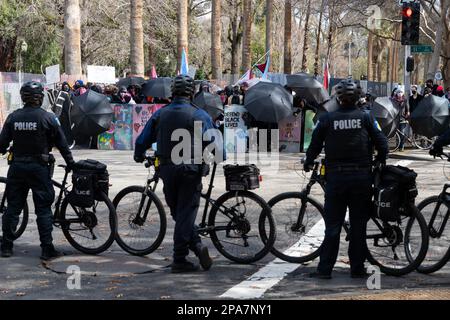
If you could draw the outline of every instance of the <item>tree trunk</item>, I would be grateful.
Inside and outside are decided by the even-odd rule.
[[[10,38],[2,38],[0,35],[0,72],[10,72],[13,70],[14,66],[14,53],[15,51],[17,38],[16,37]]]
[[[241,72],[245,72],[251,68],[251,43],[252,11],[252,0],[243,0],[243,28],[244,26],[243,34],[242,63]]]
[[[143,0],[130,0],[131,11],[130,28],[130,51],[131,73],[134,76],[138,76],[143,77],[145,72],[144,57],[144,42],[143,19]]]
[[[450,0],[441,0],[441,14],[446,18],[442,21],[445,23],[443,31],[443,43],[445,44],[443,48],[443,72],[444,83],[445,89],[450,87]]]
[[[445,22],[445,17],[441,18],[441,23],[438,23],[436,27],[437,28],[436,32],[435,43],[434,51],[432,55],[431,61],[428,68],[427,73],[427,79],[434,79],[436,71],[440,70],[439,69],[439,63],[442,46],[443,34],[445,26],[444,24]]]
[[[369,31],[368,37],[368,41],[367,60],[367,79],[368,81],[372,81],[373,79],[372,67],[373,53],[373,45],[374,41],[373,40],[373,36],[372,32]]]
[[[181,63],[182,51],[184,47],[187,55],[188,51],[188,0],[178,0],[177,23],[177,71],[181,71]]]
[[[273,39],[273,10],[273,0],[266,0],[266,37],[265,42],[266,52],[268,52],[268,54],[266,58],[268,58],[272,56],[271,51]]]
[[[64,39],[65,61],[65,74],[73,76],[82,76],[81,59],[81,30],[80,11],[79,0],[65,0],[64,29]]]
[[[320,12],[318,27],[317,33],[316,44],[315,58],[314,67],[314,75],[317,76],[319,75],[319,63],[320,43],[321,29],[323,14],[325,4],[325,0],[322,0]]]
[[[303,72],[307,72],[307,52],[309,48],[308,42],[309,30],[309,21],[311,13],[311,0],[308,0],[306,17],[305,18],[304,37],[303,45],[302,64],[301,71]]]
[[[284,74],[292,74],[292,9],[291,0],[285,0],[285,9],[284,42]]]
[[[212,0],[211,35],[211,56],[212,74],[212,78],[216,80],[221,80],[222,72],[221,44],[221,0]]]

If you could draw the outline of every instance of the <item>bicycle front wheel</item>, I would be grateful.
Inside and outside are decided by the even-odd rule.
[[[441,269],[450,259],[450,211],[446,204],[439,200],[439,196],[433,196],[428,198],[427,198],[418,204],[418,208],[424,217],[426,221],[429,233],[429,245],[427,253],[424,260],[417,270],[422,273],[426,273],[426,274],[435,272]]]
[[[287,192],[273,197],[268,203],[272,209],[272,213],[277,230],[277,237],[272,252],[275,256],[285,261],[293,263],[304,263],[313,260],[319,256],[325,233],[325,226],[323,218],[324,210],[323,206],[316,200],[310,197],[305,197],[299,192]]]
[[[261,259],[269,253],[272,248],[276,238],[276,232],[275,225],[270,206],[260,197],[254,193],[247,191],[234,191],[226,193],[219,198],[212,206],[209,217],[208,225],[212,230],[210,234],[213,244],[222,255],[231,260],[238,263],[252,263]]]
[[[130,254],[141,256],[150,254],[158,248],[163,241],[166,231],[166,215],[163,205],[157,196],[152,192],[147,190],[141,186],[130,186],[119,192],[113,201],[118,217],[118,229],[116,241],[121,248]]]
[[[98,254],[103,252],[111,246],[115,239],[117,231],[117,218],[115,209],[108,196],[101,191],[101,201],[95,201],[95,204],[89,208],[82,208],[71,205],[66,196],[61,205],[61,227],[64,235],[70,244],[76,249],[86,254]]]
[[[402,216],[399,222],[383,222],[375,218],[370,219],[367,226],[367,237],[368,259],[370,263],[379,267],[380,271],[388,275],[397,276],[401,276],[409,273],[415,270],[423,260],[426,254],[428,246],[428,233],[426,223],[416,206],[412,205],[410,210],[411,216]]]
[[[24,232],[26,228],[28,222],[29,216],[29,211],[27,203],[25,202],[23,210],[20,212],[18,225],[12,233],[13,235],[13,239],[11,240],[15,240],[19,238]],[[5,191],[6,189],[6,185],[7,179],[2,177],[0,177],[0,193],[1,197],[0,200],[1,202],[4,197],[4,205],[0,210],[0,232],[2,229],[2,219],[7,210],[7,203]]]

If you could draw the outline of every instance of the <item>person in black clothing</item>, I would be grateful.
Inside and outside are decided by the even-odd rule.
[[[423,98],[423,96],[418,93],[417,89],[418,89],[416,85],[412,85],[414,86],[411,86],[411,94],[409,98],[409,109],[411,114],[415,109],[419,103]]]
[[[447,130],[447,131],[437,138],[429,152],[430,155],[435,156],[439,156],[443,154],[443,147],[450,144],[450,129]]]
[[[37,82],[27,82],[22,87],[20,92],[24,107],[10,114],[6,120],[0,136],[0,153],[5,154],[11,143],[12,160],[7,177],[6,194],[8,206],[2,222],[3,239],[1,246],[1,257],[12,257],[14,236],[12,231],[16,229],[19,221],[19,216],[25,204],[29,190],[32,189],[38,228],[42,250],[41,259],[46,260],[61,254],[53,247],[52,230],[53,221],[51,207],[55,195],[51,178],[52,169],[54,162],[54,158],[50,153],[54,145],[57,147],[70,169],[74,161],[57,117],[41,108],[44,96],[43,86]]]
[[[314,164],[314,160],[325,146],[326,182],[324,216],[326,231],[317,271],[309,276],[324,279],[330,279],[339,250],[340,234],[345,218],[347,207],[349,211],[351,227],[349,250],[349,254],[352,277],[366,277],[364,265],[367,250],[366,243],[366,228],[371,206],[372,190],[372,176],[373,146],[378,151],[377,160],[385,164],[388,151],[387,139],[372,115],[359,109],[356,104],[361,95],[361,89],[350,79],[341,82],[336,88],[336,95],[341,107],[335,112],[328,113],[322,116],[314,129],[310,146],[307,151],[304,166],[305,171],[309,171]]]

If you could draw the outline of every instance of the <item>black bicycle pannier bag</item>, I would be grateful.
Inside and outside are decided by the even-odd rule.
[[[88,207],[92,206],[95,200],[100,201],[102,200],[101,193],[108,195],[109,189],[109,176],[106,165],[95,160],[88,159],[86,160],[78,161],[74,166],[72,177],[73,189],[71,192],[71,204],[74,199],[74,205],[82,207]],[[86,193],[81,191],[79,184],[85,180],[91,181],[92,197],[88,198],[86,194],[86,201],[81,201],[78,197]],[[89,175],[90,179],[85,178],[81,180],[81,177],[88,177]]]
[[[224,165],[224,172],[226,183],[226,190],[229,191],[252,190],[260,187],[259,186],[260,171],[255,165],[251,164],[252,165]]]
[[[94,185],[93,176],[91,172],[87,171],[74,171],[72,174],[72,189],[68,195],[69,203],[77,207],[87,208],[93,206],[95,201],[94,196]]]
[[[375,215],[383,221],[398,221],[401,216],[409,216],[411,205],[413,205],[416,197],[418,193],[416,185],[416,180],[417,174],[412,170],[405,167],[388,165],[383,168],[380,174],[378,185],[375,185],[374,200],[374,205]]]

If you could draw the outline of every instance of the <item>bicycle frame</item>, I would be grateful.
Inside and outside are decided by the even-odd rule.
[[[431,237],[436,238],[440,238],[442,235],[444,231],[446,225],[450,216],[450,194],[446,192],[448,191],[446,190],[450,188],[450,184],[445,184],[441,193],[438,197],[438,203],[434,209],[433,213],[428,226],[429,232]],[[439,230],[435,230],[434,223],[436,219],[437,215],[442,204],[446,206],[447,207],[447,211],[445,216],[440,226]]]

